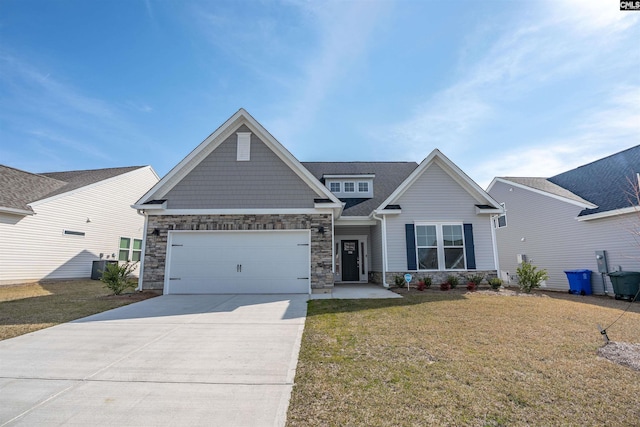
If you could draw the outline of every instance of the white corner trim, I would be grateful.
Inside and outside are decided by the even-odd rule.
[[[623,215],[633,213],[640,213],[640,206],[632,206],[626,208],[591,214],[583,216],[579,216],[575,218],[579,221],[586,221],[615,216]]]
[[[499,182],[504,184],[510,186],[526,190],[531,192],[549,197],[558,200],[580,207],[584,209],[593,209],[598,207],[598,206],[589,202],[585,203],[565,197],[534,188],[502,178],[496,177],[489,186],[488,191],[493,187],[494,183]]]

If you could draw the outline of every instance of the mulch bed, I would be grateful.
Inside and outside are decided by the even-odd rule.
[[[120,295],[111,295],[100,297],[97,299],[106,300],[124,300],[133,302],[137,302],[145,300],[151,298],[156,297],[160,295],[160,293],[155,291],[150,291],[140,291],[128,293],[124,293]]]

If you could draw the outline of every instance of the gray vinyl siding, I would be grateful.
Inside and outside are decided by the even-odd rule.
[[[592,270],[592,281],[593,293],[603,294],[603,280],[597,270],[595,250],[606,250],[610,271],[620,266],[623,270],[640,271],[640,243],[635,240],[632,231],[638,229],[640,218],[637,213],[579,222],[576,218],[582,208],[578,206],[524,189],[496,181],[490,193],[497,201],[506,203],[507,215],[507,227],[496,229],[500,266],[500,270],[514,276],[517,267],[516,254],[524,254],[535,265],[548,271],[549,278],[546,282],[546,288],[554,290],[566,291],[570,288],[564,270],[587,269]],[[611,293],[611,281],[606,277],[607,290]]]
[[[407,270],[407,263],[405,229],[405,224],[412,223],[416,221],[426,221],[442,223],[469,223],[473,225],[476,266],[477,270],[495,270],[491,229],[491,221],[489,215],[477,215],[475,211],[475,205],[479,203],[441,168],[434,162],[422,175],[400,198],[397,202],[401,207],[402,212],[399,216],[391,215],[387,216],[388,263],[390,272]]]
[[[254,134],[251,134],[250,161],[236,161],[237,134],[234,132],[174,187],[165,197],[168,209],[232,209],[255,208],[313,208],[316,194],[308,185]],[[245,125],[237,130],[241,132],[250,131]]]
[[[370,227],[371,231],[371,235],[370,244],[371,248],[370,257],[370,265],[371,263],[370,271],[383,272],[382,249],[382,234],[381,230],[382,228],[380,224]]]

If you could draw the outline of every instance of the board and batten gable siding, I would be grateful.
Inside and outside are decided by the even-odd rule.
[[[249,161],[237,161],[237,137],[235,131],[191,171],[163,197],[167,202],[167,209],[240,209],[263,208],[313,208],[316,193],[267,146],[253,132],[251,136]],[[249,128],[243,125],[236,132],[250,132]]]
[[[21,283],[45,279],[90,278],[93,260],[98,260],[100,254],[118,257],[120,237],[143,239],[144,217],[129,207],[159,180],[150,167],[144,167],[90,186],[77,189],[70,193],[57,196],[32,204],[36,215],[24,216],[0,214],[0,284]],[[64,235],[63,230],[84,232],[85,236]]]
[[[496,230],[496,234],[501,271],[516,276],[517,254],[523,254],[537,267],[546,269],[549,277],[544,288],[566,292],[570,287],[564,270],[588,269],[592,271],[592,285],[594,294],[604,293],[602,278],[598,272],[595,254],[595,250],[606,250],[610,271],[620,266],[623,270],[640,271],[640,245],[634,238],[632,230],[637,230],[640,225],[640,215],[636,213],[578,222],[576,218],[583,208],[570,203],[498,181],[491,187],[490,195],[499,202],[506,204],[507,218],[507,226]],[[607,291],[612,292],[611,281],[606,277]]]
[[[434,163],[427,168],[422,175],[396,202],[401,206],[402,213],[398,215],[387,215],[387,234],[388,268],[390,272],[407,270],[407,259],[405,225],[420,221],[436,222],[445,224],[450,222],[472,224],[474,241],[476,270],[496,270],[491,231],[491,221],[489,215],[476,215],[475,206],[479,202],[473,197],[441,168],[438,164]]]

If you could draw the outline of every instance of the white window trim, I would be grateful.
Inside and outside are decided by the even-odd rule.
[[[467,271],[466,249],[466,245],[464,233],[464,225],[460,222],[414,222],[414,234],[416,254],[416,267],[417,271]],[[420,269],[419,256],[418,258],[417,229],[418,226],[435,226],[436,228],[437,251],[438,257],[438,270],[428,269]],[[447,269],[445,263],[445,249],[442,228],[444,226],[460,226],[462,231],[462,237],[463,243],[462,247],[464,263],[464,268],[460,269]]]
[[[354,193],[356,192],[355,183],[356,182],[350,181],[346,181],[348,182],[344,182],[344,193]],[[352,184],[353,186],[353,190],[347,190],[347,184]]]
[[[118,240],[118,254],[117,259],[124,262],[124,260],[120,260],[120,252],[127,250],[128,252],[127,258],[126,262],[140,262],[142,259],[142,252],[143,240],[137,238],[126,236],[121,236]],[[129,248],[124,248],[120,247],[121,239],[129,239]],[[133,256],[134,252],[140,252],[140,261],[133,261]],[[137,240],[141,242],[140,249],[134,249],[134,242]]]
[[[329,187],[330,191],[333,193],[340,193],[341,191],[341,182],[330,182]],[[333,190],[331,187],[335,185],[337,185],[337,190]]]

